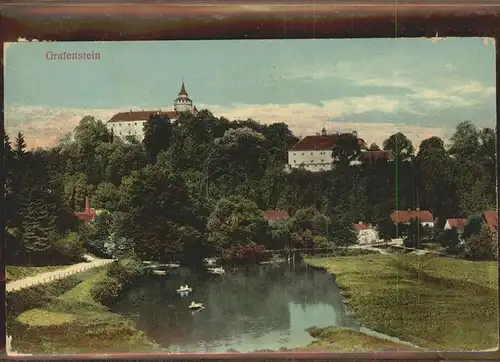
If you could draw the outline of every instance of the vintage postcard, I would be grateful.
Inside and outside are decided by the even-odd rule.
[[[496,175],[496,123],[495,44],[490,38],[408,39],[103,42],[19,42],[5,44],[5,111],[7,310],[7,345],[10,354],[149,353],[304,352],[443,351],[494,351],[498,344],[498,311]]]

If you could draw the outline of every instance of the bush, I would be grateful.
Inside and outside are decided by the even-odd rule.
[[[69,263],[78,262],[82,261],[82,257],[86,252],[82,241],[76,232],[71,232],[63,238],[61,238],[57,235],[52,235],[52,252],[54,259],[62,263]]]
[[[91,294],[94,300],[104,305],[109,305],[113,303],[120,295],[123,288],[123,284],[117,279],[106,275],[104,278],[91,289]]]
[[[27,310],[38,308],[49,302],[54,298],[62,294],[76,286],[80,281],[75,275],[42,285],[38,285],[18,291],[6,293],[6,307],[7,313],[16,316]]]
[[[226,249],[223,253],[223,260],[228,263],[240,264],[247,263],[258,263],[264,261],[268,259],[267,250],[263,245],[256,244],[252,244],[240,245],[233,245],[230,249]]]
[[[91,293],[94,300],[104,305],[110,305],[114,303],[123,292],[139,278],[145,274],[143,266],[140,261],[133,259],[125,259],[117,261],[110,264],[104,278],[92,288]]]
[[[497,244],[495,239],[492,234],[487,228],[483,227],[481,231],[477,234],[472,235],[466,239],[465,248],[465,253],[468,258],[475,260],[495,260],[497,257]]]

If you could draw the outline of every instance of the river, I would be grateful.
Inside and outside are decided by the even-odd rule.
[[[135,320],[138,328],[144,331],[147,337],[155,342],[166,352],[195,352],[202,353],[235,351],[250,352],[257,350],[277,350],[282,347],[289,348],[305,346],[314,340],[305,329],[310,327],[349,326],[353,323],[346,314],[339,288],[331,276],[324,271],[299,263],[295,265],[281,263],[237,268],[227,271],[225,275],[212,275],[182,267],[168,271],[168,275],[155,275],[128,291],[120,304],[115,307],[114,311]],[[186,284],[194,289],[188,296],[182,297],[176,293],[176,289]],[[205,309],[195,312],[189,310],[188,305],[192,302],[203,303]]]

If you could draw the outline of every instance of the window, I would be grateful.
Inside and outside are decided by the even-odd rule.
[[[304,153],[301,154],[304,155]]]
[[[321,159],[321,162],[324,162],[324,159]]]
[[[137,122],[135,122],[134,125],[137,126]]]
[[[296,160],[293,160],[294,163],[296,163]]]
[[[313,152],[311,152],[311,155],[313,155]]]

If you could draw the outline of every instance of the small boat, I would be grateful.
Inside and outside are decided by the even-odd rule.
[[[189,309],[198,310],[204,308],[203,304],[201,303],[195,303],[193,300],[189,306]]]
[[[221,267],[217,267],[215,268],[211,268],[207,269],[213,274],[216,274],[220,275],[225,274],[225,269]]]
[[[194,289],[190,287],[187,286],[189,285],[184,285],[186,286],[182,286],[178,289],[177,290],[178,293],[190,292]]]
[[[164,270],[153,270],[153,273],[157,275],[166,275],[166,271]]]

